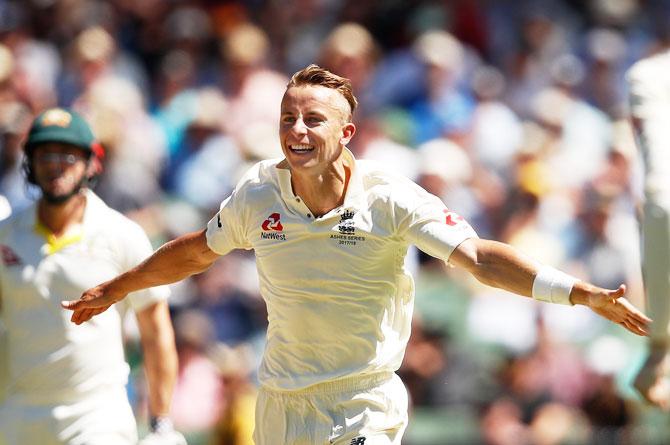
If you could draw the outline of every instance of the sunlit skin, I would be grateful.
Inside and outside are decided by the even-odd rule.
[[[33,162],[32,166],[37,183],[41,190],[53,196],[64,196],[72,192],[77,185],[79,184],[86,173],[87,165],[87,157],[85,151],[77,147],[61,143],[52,142],[39,145],[35,148],[32,156]],[[50,154],[74,155],[76,161],[73,165],[65,162],[51,159],[43,159],[44,156],[48,156]]]
[[[342,155],[344,149],[355,133],[356,128],[350,121],[351,110],[347,101],[338,91],[327,87],[309,85],[292,87],[287,90],[282,101],[279,133],[282,149],[292,173],[292,183],[295,193],[301,197],[316,216],[323,214],[341,204],[350,172],[344,163]]]
[[[301,85],[288,88],[282,100],[279,137],[286,160],[276,166],[281,169],[290,169],[293,192],[300,197],[311,213],[304,218],[320,217],[342,205],[347,191],[347,185],[355,167],[345,154],[345,147],[357,131],[351,120],[351,107],[339,91],[322,86]],[[86,291],[79,300],[63,302],[62,307],[74,311],[71,320],[79,325],[102,312],[129,293],[141,289],[175,282],[205,270],[217,259],[217,254],[209,248],[206,229],[184,235],[164,245],[142,264],[120,276]],[[532,290],[539,266],[507,244],[474,237],[465,240],[454,249],[448,263],[470,272],[480,283],[532,298]],[[626,286],[622,284],[618,289],[605,289],[577,279],[568,297],[569,303],[586,305],[596,313],[638,335],[647,335],[651,320],[634,307],[625,297]]]
[[[67,144],[53,142],[41,144],[35,148],[32,154],[32,167],[36,181],[44,195],[50,195],[54,197],[65,197],[73,193],[88,173],[90,165],[87,161],[87,153],[80,148]],[[62,235],[74,224],[78,224],[82,220],[86,200],[84,194],[75,194],[60,204],[54,204],[43,198],[38,203],[38,219],[56,236]],[[54,159],[53,154],[63,156],[71,155],[75,163],[69,163],[61,159]]]

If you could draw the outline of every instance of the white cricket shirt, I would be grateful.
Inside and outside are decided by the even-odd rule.
[[[259,373],[260,382],[271,389],[294,390],[332,380],[384,371],[395,371],[400,366],[410,332],[414,293],[413,280],[404,268],[404,260],[409,245],[414,244],[426,253],[445,260],[460,243],[476,234],[464,220],[448,210],[440,200],[406,178],[385,173],[368,161],[355,161],[350,152],[346,151],[346,160],[353,169],[343,205],[316,220],[302,201],[292,190],[290,174],[285,161],[273,160],[260,162],[245,175],[231,195],[222,203],[220,212],[207,224],[208,246],[221,256],[235,248],[254,249],[262,294],[268,309],[267,343]]]
[[[645,192],[648,197],[665,206],[670,206],[670,54],[670,50],[635,63],[627,73],[630,89],[631,114],[636,118],[640,119],[641,126],[639,136],[639,141],[646,171],[645,178]]]
[[[51,239],[43,226],[36,224],[36,204],[14,215],[0,224],[0,315],[7,330],[9,361],[9,392],[23,397],[33,403],[55,403],[79,400],[109,384],[126,384],[129,369],[123,357],[120,315],[119,310],[109,310],[78,326],[70,322],[71,312],[60,307],[60,301],[76,299],[85,290],[112,278],[136,265],[153,252],[145,233],[138,225],[105,205],[93,192],[87,191],[87,202],[82,224],[74,231],[57,240]],[[130,294],[127,300],[135,311],[168,297],[168,287],[160,287]]]

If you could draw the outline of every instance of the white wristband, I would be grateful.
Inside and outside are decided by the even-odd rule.
[[[550,266],[541,266],[538,271],[533,281],[532,296],[535,300],[566,305],[573,305],[570,301],[570,294],[574,284],[579,280]]]

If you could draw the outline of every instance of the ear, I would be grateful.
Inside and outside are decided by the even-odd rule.
[[[346,146],[350,141],[353,137],[356,131],[356,127],[355,126],[352,122],[348,122],[343,125],[342,130],[342,135],[339,141],[341,145]]]
[[[99,157],[94,154],[92,154],[87,166],[87,170],[86,174],[88,178],[93,178],[101,174],[103,169],[102,163]]]

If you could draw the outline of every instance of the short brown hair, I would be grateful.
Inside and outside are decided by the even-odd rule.
[[[353,93],[351,82],[349,79],[339,76],[315,64],[312,64],[292,75],[287,87],[288,88],[307,85],[320,86],[337,90],[347,101],[350,107],[350,114],[352,114],[359,103]]]

